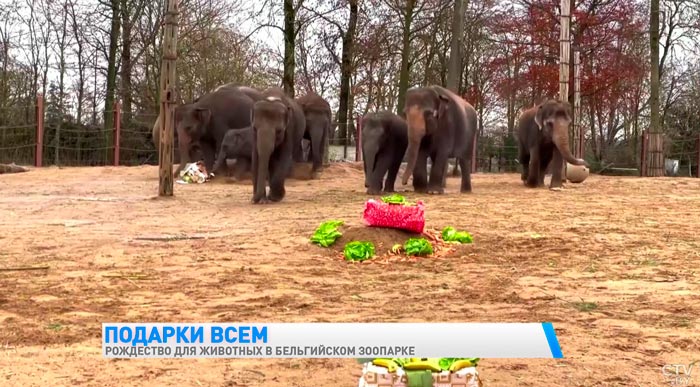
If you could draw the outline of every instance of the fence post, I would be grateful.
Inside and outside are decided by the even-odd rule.
[[[362,120],[360,115],[356,119],[357,124],[356,125],[357,136],[356,137],[356,162],[358,161],[362,161],[363,156],[361,146],[362,148]]]
[[[697,145],[697,156],[696,154],[697,162],[696,177],[699,178],[700,178],[700,133],[698,134]]]
[[[473,141],[472,161],[472,165],[471,169],[472,169],[471,173],[476,173],[477,171],[477,141],[478,133],[475,133]]]
[[[120,101],[115,101],[114,106],[114,156],[113,158],[114,162],[114,166],[119,166],[120,162],[120,143],[121,121],[121,105]]]
[[[640,175],[641,177],[645,177],[647,176],[646,165],[647,145],[648,137],[648,133],[647,129],[644,129],[642,135],[642,142],[641,151],[640,164],[641,162],[640,169]]]
[[[43,167],[43,148],[44,126],[44,103],[42,95],[37,95],[36,114],[36,140],[35,163],[35,167]]]

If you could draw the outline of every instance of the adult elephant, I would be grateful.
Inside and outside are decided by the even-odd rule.
[[[473,141],[477,127],[477,117],[475,109],[467,102],[449,90],[442,87],[434,86],[414,88],[407,91],[404,113],[406,117],[408,132],[407,167],[403,175],[402,184],[407,185],[409,176],[413,173],[413,185],[416,193],[443,194],[448,157],[458,158],[462,175],[460,192],[465,193],[471,192],[471,156],[473,149]],[[427,174],[427,160],[429,156],[432,163],[429,180]]]
[[[569,126],[571,122],[571,105],[567,102],[550,99],[538,105],[525,110],[518,119],[517,129],[519,148],[519,160],[522,170],[521,179],[527,187],[535,188],[544,186],[544,177],[547,168],[551,162],[552,177],[550,183],[550,188],[561,188],[564,160],[574,165],[588,165],[584,160],[575,158],[571,153],[569,147]]]
[[[302,139],[306,139],[310,141],[309,159],[312,161],[312,168],[311,172],[315,173],[322,168],[323,156],[324,148],[330,132],[331,120],[332,113],[329,103],[318,94],[311,92],[295,100],[301,107],[305,115],[306,124]],[[304,161],[301,140],[297,146],[295,146],[294,161],[299,162]]]
[[[275,87],[264,91],[262,100],[255,102],[251,117],[253,132],[253,151],[252,156],[253,188],[254,192],[252,202],[258,204],[281,201],[285,195],[285,179],[292,173],[293,155],[295,146],[300,143],[303,132],[306,125],[304,113],[300,106],[292,99],[286,96],[282,89]],[[268,179],[270,188],[269,194],[265,191]]]
[[[244,128],[251,125],[251,113],[255,101],[243,92],[234,88],[224,87],[200,97],[196,102],[179,106],[175,111],[175,124],[178,137],[178,145],[181,163],[175,173],[177,176],[187,163],[200,159],[204,160],[207,171],[212,171],[216,153],[220,147],[226,132],[230,129]]]
[[[362,153],[364,162],[365,180],[365,186],[368,194],[375,195],[383,192],[394,192],[395,180],[402,162],[408,145],[407,124],[403,118],[389,111],[381,111],[366,114],[362,120]]]

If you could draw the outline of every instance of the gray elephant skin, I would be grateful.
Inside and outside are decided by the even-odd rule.
[[[365,175],[365,186],[368,194],[375,195],[384,192],[394,192],[395,181],[406,151],[408,144],[407,124],[403,118],[389,111],[380,111],[366,114],[362,120],[362,151]]]
[[[226,159],[236,159],[237,169],[242,169],[247,172],[250,168],[252,162],[253,140],[253,131],[252,127],[238,129],[229,129],[223,139],[221,146],[218,151],[216,161],[212,171],[216,176],[223,166],[228,171]]]
[[[195,102],[177,107],[175,113],[176,117],[175,122],[179,141],[178,145],[181,162],[177,170],[176,175],[189,162],[203,159],[208,172],[212,171],[216,153],[220,146],[227,131],[231,129],[248,127],[251,123],[251,114],[255,100],[237,88],[223,87],[211,93],[204,95]]]
[[[262,93],[258,90],[252,87],[240,85],[236,83],[230,83],[218,87],[213,91],[203,96],[196,99],[191,103],[182,105],[176,108],[176,126],[173,138],[177,141],[178,151],[174,149],[173,162],[179,164],[179,168],[174,172],[176,176],[179,172],[187,163],[203,157],[202,152],[211,153],[212,159],[214,156],[209,145],[201,146],[197,140],[185,135],[185,141],[187,144],[180,145],[178,127],[178,118],[183,119],[192,125],[198,127],[197,131],[200,132],[210,128],[191,116],[194,110],[201,109],[209,110],[209,117],[221,109],[212,109],[205,107],[212,99],[212,95],[227,95],[226,99],[231,100],[231,94],[236,93],[244,95],[251,99],[251,103],[244,102],[242,105],[251,105],[246,113],[245,106],[241,109],[237,106],[233,108],[237,110],[235,113],[242,113],[243,117],[242,120],[249,123],[243,126],[250,125],[250,110],[252,110],[252,102],[262,99]],[[154,124],[152,135],[157,152],[159,152],[159,140],[161,116],[159,115]],[[184,116],[178,117],[177,110],[183,113],[187,113]],[[205,141],[218,136],[206,136],[208,137]],[[218,149],[215,144],[214,152]],[[203,113],[202,118],[206,117]],[[198,154],[190,155],[197,152]],[[184,159],[182,156],[184,152]]]
[[[523,111],[518,121],[516,132],[518,137],[519,151],[519,161],[522,168],[521,179],[528,188],[544,187],[544,177],[549,164],[551,163],[552,178],[550,182],[550,188],[562,188],[562,173],[564,160],[574,165],[588,165],[584,160],[575,158],[571,153],[569,147],[569,126],[571,122],[571,105],[567,102],[550,99],[538,105]]]
[[[413,187],[417,193],[443,194],[448,158],[454,157],[458,159],[462,176],[460,193],[468,193],[472,191],[471,180],[471,168],[474,137],[477,129],[477,115],[475,109],[462,98],[445,88],[433,85],[428,87],[413,88],[407,91],[404,113],[408,128],[407,167],[403,175],[402,184],[406,185],[411,174],[413,174]],[[429,156],[432,163],[429,179],[427,173],[427,160]]]
[[[253,182],[253,194],[252,203],[259,204],[281,201],[285,195],[285,180],[292,172],[294,149],[301,141],[301,136],[305,127],[305,118],[303,110],[294,100],[286,96],[283,90],[279,88],[271,88],[263,92],[264,98],[254,104],[251,120],[253,129],[253,146],[252,160]],[[269,181],[269,195],[265,192]]]
[[[330,104],[318,94],[311,92],[295,100],[301,107],[305,114],[306,124],[304,134],[302,138],[309,140],[311,145],[309,153],[309,158],[312,163],[311,173],[319,171],[322,167],[324,147],[329,135],[332,118],[332,114]],[[301,163],[303,156],[302,145],[300,140],[298,147],[295,148],[294,160]]]

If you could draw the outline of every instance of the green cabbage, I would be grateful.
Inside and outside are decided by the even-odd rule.
[[[373,257],[375,253],[375,249],[374,245],[370,242],[357,241],[353,241],[346,244],[344,248],[344,255],[347,260],[354,261],[364,261]]]
[[[467,232],[459,231],[452,227],[448,226],[443,229],[442,234],[442,239],[447,242],[457,242],[465,244],[466,243],[473,243],[473,239],[472,235]]]
[[[430,242],[424,238],[411,238],[404,244],[404,249],[407,255],[421,256],[433,254],[433,248]]]
[[[328,247],[334,244],[337,239],[342,236],[342,233],[337,230],[337,227],[343,224],[343,221],[336,220],[332,220],[323,223],[316,229],[314,233],[310,239],[312,243],[315,243],[323,247]]]

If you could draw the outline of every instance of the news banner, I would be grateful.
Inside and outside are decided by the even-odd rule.
[[[546,323],[190,323],[102,323],[102,356],[109,358],[361,358],[397,358],[416,357],[420,358],[467,357],[490,358],[564,358],[552,324]]]

